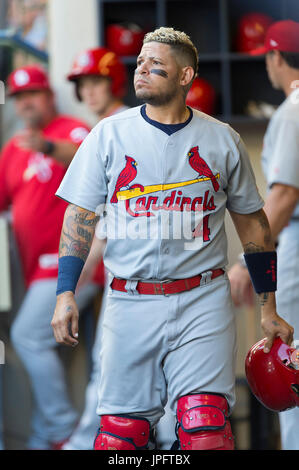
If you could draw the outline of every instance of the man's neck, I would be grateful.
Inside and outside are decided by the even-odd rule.
[[[163,124],[177,124],[185,122],[191,114],[185,103],[185,102],[179,105],[177,103],[169,105],[161,106],[154,106],[146,103],[146,113],[148,117],[152,120],[159,122]]]

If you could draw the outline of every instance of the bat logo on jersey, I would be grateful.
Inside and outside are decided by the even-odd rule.
[[[187,164],[198,173],[194,178],[182,181],[143,185],[133,182],[137,176],[137,163],[135,159],[125,154],[125,163],[117,178],[110,201],[113,205],[123,202],[119,206],[110,213],[107,224],[110,239],[115,236],[115,230],[120,230],[117,236],[123,238],[127,228],[131,236],[135,237],[137,231],[143,239],[154,235],[163,227],[171,227],[172,235],[177,239],[181,236],[202,242],[209,242],[211,231],[209,221],[211,213],[216,210],[215,193],[219,191],[220,186],[217,180],[220,180],[220,173],[213,173],[206,161],[199,156],[198,146],[191,148],[187,154],[188,160],[184,156],[182,163]],[[198,194],[198,188],[191,189],[191,185],[206,182],[202,195]],[[163,223],[159,229],[157,225],[158,217],[154,217],[163,210]],[[195,245],[191,242],[186,249],[195,249]],[[150,218],[149,223],[143,224],[143,218]],[[140,222],[129,225],[138,217]],[[170,225],[164,223],[167,218],[171,221]],[[213,189],[206,186],[212,182]],[[163,237],[167,237],[164,228]]]
[[[198,146],[191,148],[188,153],[189,163],[192,168],[197,172],[198,172],[198,176],[205,176],[211,179],[211,182],[216,193],[219,189],[219,184],[216,179],[215,175],[212,172],[210,168],[203,158],[199,155]]]
[[[135,159],[126,155],[126,165],[120,173],[116,182],[113,194],[110,200],[111,203],[117,203],[124,200],[127,213],[133,217],[139,217],[143,216],[150,217],[155,215],[151,210],[156,211],[163,209],[167,211],[177,211],[181,212],[186,211],[196,212],[201,210],[206,211],[212,211],[216,209],[214,202],[214,196],[210,194],[209,190],[206,191],[203,197],[196,196],[195,198],[185,197],[179,189],[200,182],[211,181],[216,192],[220,189],[217,180],[220,176],[218,172],[215,176],[205,161],[199,156],[198,147],[193,147],[188,153],[190,166],[198,172],[198,177],[191,180],[173,183],[149,185],[145,186],[136,183],[132,185],[129,184],[137,177],[137,163]],[[165,198],[162,204],[158,204],[159,196],[148,196],[146,195],[158,192],[172,190],[170,195]],[[136,199],[136,205],[134,212],[130,206],[130,199]]]

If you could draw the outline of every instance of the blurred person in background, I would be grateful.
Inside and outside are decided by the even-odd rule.
[[[9,0],[8,21],[9,27],[15,29],[17,34],[24,40],[34,47],[41,50],[47,50],[47,36],[48,32],[47,17],[47,0]]]
[[[265,135],[262,156],[262,162],[268,189],[264,210],[268,218],[273,238],[278,241],[278,273],[277,308],[278,314],[294,327],[294,346],[299,349],[299,316],[298,312],[299,296],[299,23],[289,20],[284,20],[272,24],[267,31],[264,46],[251,52],[254,55],[265,54],[266,66],[269,79],[273,87],[284,92],[285,99],[275,112],[270,121]],[[234,265],[229,272],[233,299],[236,306],[247,304],[252,305],[254,297],[253,289],[248,271],[240,257],[240,262]],[[299,407],[279,413],[282,448],[286,450],[299,450]]]
[[[9,75],[7,83],[8,95],[14,98],[16,114],[24,123],[24,129],[6,143],[0,155],[0,212],[11,208],[13,229],[21,262],[26,289],[25,297],[11,327],[11,339],[14,347],[28,374],[31,384],[34,398],[32,414],[31,433],[27,447],[31,449],[57,449],[73,430],[79,416],[74,409],[68,395],[64,368],[59,356],[50,323],[56,299],[56,287],[58,271],[58,257],[59,239],[66,203],[54,195],[77,149],[90,130],[85,123],[72,117],[58,114],[56,107],[54,93],[49,83],[47,73],[40,66],[32,65],[15,70]],[[95,278],[78,290],[78,301],[81,309],[89,303],[99,288]]]

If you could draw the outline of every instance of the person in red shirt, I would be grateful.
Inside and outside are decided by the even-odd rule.
[[[20,68],[12,72],[7,81],[8,95],[14,97],[16,114],[24,123],[24,129],[9,140],[2,150],[0,157],[0,211],[11,210],[12,218],[12,226],[19,253],[26,291],[22,304],[11,328],[11,337],[13,345],[25,367],[31,382],[34,398],[32,418],[32,430],[27,447],[33,449],[57,449],[73,430],[78,418],[68,396],[63,366],[59,358],[50,323],[56,299],[56,287],[58,272],[58,252],[60,235],[64,214],[67,204],[54,195],[77,149],[88,133],[88,126],[80,120],[58,113],[55,102],[55,97],[44,68],[34,65]],[[97,284],[91,280],[77,292],[81,308],[96,294]]]

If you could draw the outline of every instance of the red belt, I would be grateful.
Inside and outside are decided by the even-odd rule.
[[[170,281],[152,282],[147,282],[137,281],[136,280],[137,284],[135,288],[140,294],[155,295],[163,295],[174,294],[190,290],[203,284],[219,276],[224,274],[224,269],[215,269],[196,276],[189,278]],[[127,281],[123,279],[114,278],[111,284],[112,289],[124,292],[128,292],[125,286],[126,286]]]

